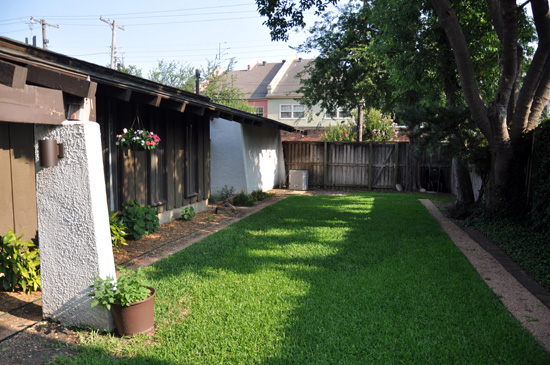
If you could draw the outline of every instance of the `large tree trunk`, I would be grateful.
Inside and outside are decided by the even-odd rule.
[[[519,93],[518,73],[521,72],[522,51],[518,44],[518,10],[515,0],[487,0],[493,24],[502,45],[502,61],[503,69],[498,89],[492,102],[487,106],[481,98],[468,45],[459,22],[448,0],[431,0],[440,23],[447,35],[456,61],[463,93],[475,122],[488,141],[491,153],[491,171],[486,193],[486,211],[489,215],[521,213],[525,194],[525,169],[529,155],[529,149],[525,147],[529,140],[528,135],[535,128],[543,106],[550,100],[550,14],[547,0],[531,0],[535,24],[539,38],[539,45]],[[509,124],[512,120],[511,133],[509,133]]]

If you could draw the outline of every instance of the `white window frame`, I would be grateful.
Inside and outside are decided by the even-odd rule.
[[[280,109],[279,115],[280,119],[300,119],[305,117],[305,108],[303,105],[299,104],[281,104],[279,109]],[[283,116],[283,113],[289,113],[289,116]],[[288,108],[283,108],[289,106],[289,110],[284,110],[283,112],[283,109],[288,109]]]
[[[331,112],[326,112],[324,116],[324,119],[333,119],[331,120],[338,119],[351,119],[351,113],[350,113],[346,116],[345,117],[343,108],[339,107],[335,112],[334,114],[330,113]]]
[[[255,106],[256,110],[256,115],[258,116],[262,116],[262,118],[265,114],[265,110],[264,106]]]

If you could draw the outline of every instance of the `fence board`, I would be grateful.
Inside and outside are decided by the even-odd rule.
[[[411,177],[421,176],[435,166],[446,174],[450,169],[450,161],[440,161],[442,154],[439,150],[433,157],[426,157],[418,164],[409,164],[409,142],[401,142],[394,144],[385,144],[346,142],[300,142],[291,141],[282,143],[285,157],[285,164],[287,171],[296,169],[308,171],[309,186],[315,188],[336,188],[340,187],[353,188],[386,189],[394,189],[397,183],[404,187],[419,185],[410,183]],[[420,169],[414,173],[409,171],[410,167]],[[421,182],[422,186],[427,186],[425,182]]]

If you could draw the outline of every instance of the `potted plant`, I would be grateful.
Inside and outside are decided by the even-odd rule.
[[[122,267],[118,267],[119,271],[118,279],[115,285],[114,279],[108,276],[104,279],[98,276],[92,278],[93,283],[90,287],[93,291],[89,296],[94,297],[91,304],[92,308],[99,304],[112,312],[118,332],[120,336],[130,336],[142,333],[150,333],[154,328],[154,297],[156,292],[145,278],[141,268],[137,270],[128,270]]]
[[[117,138],[116,145],[122,147],[139,148],[147,150],[151,150],[157,147],[161,140],[159,136],[153,132],[142,129],[138,129],[134,130],[133,128],[126,129],[125,127],[122,134],[116,136]]]

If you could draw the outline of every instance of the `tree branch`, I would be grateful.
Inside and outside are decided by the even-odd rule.
[[[503,40],[504,25],[501,12],[500,11],[500,4],[499,0],[486,0],[489,9],[489,13],[491,17],[495,30],[500,41],[502,42]]]
[[[492,140],[492,134],[491,129],[487,115],[487,110],[480,93],[475,74],[471,58],[462,29],[455,14],[447,0],[431,0],[436,12],[441,26],[447,34],[456,62],[464,95],[475,122],[481,131],[488,140]]]
[[[543,75],[550,56],[550,14],[547,0],[532,0],[531,3],[534,20],[539,40],[538,46],[526,76],[523,82],[523,86],[519,95],[512,125],[511,135],[512,141],[517,141],[521,138],[522,134],[529,130],[529,126],[533,123],[532,120],[539,112],[532,110],[537,93],[541,99],[537,103],[543,102],[545,93],[543,90],[549,86],[544,84],[544,79]],[[539,105],[534,108],[537,110],[541,107]]]

